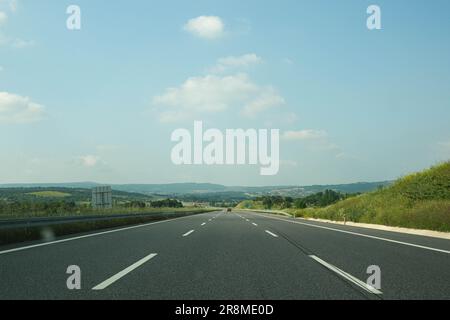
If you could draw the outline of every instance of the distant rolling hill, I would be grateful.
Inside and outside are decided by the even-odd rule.
[[[18,187],[17,185],[14,187],[7,188],[3,187],[0,188],[0,201],[17,202],[46,202],[59,201],[63,200],[67,202],[73,201],[74,202],[90,202],[92,195],[91,189],[84,188],[54,187],[56,186],[48,187]],[[132,201],[141,201],[156,200],[153,196],[140,193],[135,193],[113,190],[113,198],[117,200]]]
[[[4,184],[0,184],[0,188],[72,188],[89,189],[94,187],[100,185],[100,184],[93,182],[76,182],[74,183],[20,183]]]
[[[166,184],[112,184],[113,190],[136,193],[169,195],[225,193],[229,192],[235,194],[240,193],[250,195],[277,194],[295,196],[302,196],[330,189],[346,193],[360,193],[369,192],[375,190],[381,186],[389,185],[392,182],[386,181],[381,182],[365,182],[350,184],[328,185],[302,186],[269,186],[257,187],[235,186],[226,186],[217,184],[203,183],[188,183]],[[57,183],[35,184],[0,184],[0,188],[74,188],[89,189],[102,184],[91,182],[80,182],[78,183]]]

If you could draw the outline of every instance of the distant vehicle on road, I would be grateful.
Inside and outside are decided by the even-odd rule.
[[[229,213],[233,212],[232,211],[232,208],[228,208],[227,211]]]

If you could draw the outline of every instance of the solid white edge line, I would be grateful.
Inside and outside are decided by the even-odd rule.
[[[256,213],[252,213],[259,216],[282,221],[290,223],[293,223],[307,226],[317,228],[334,231],[353,235],[379,240],[409,246],[419,248],[427,250],[450,254],[450,251],[446,250],[429,247],[410,243],[394,240],[386,238],[379,237],[363,234],[339,229],[316,225],[301,222],[297,221],[291,221],[283,219],[261,215]]]
[[[275,234],[267,230],[265,232],[272,236],[276,238],[278,238],[278,235]]]
[[[150,223],[137,225],[128,227],[122,228],[106,231],[101,232],[93,233],[86,235],[74,237],[48,242],[16,248],[0,251],[0,255],[31,249],[41,247],[73,241],[82,239],[114,233],[129,230],[146,227],[152,225],[174,221],[191,217],[193,216],[184,216],[186,217],[181,217],[168,220],[159,221]]]
[[[330,264],[316,256],[312,255],[308,256],[325,267],[341,276],[342,277],[361,288],[370,293],[378,295],[382,295],[383,293],[377,289],[373,287],[351,275],[331,264]]]
[[[142,265],[157,255],[158,254],[154,253],[149,255],[135,263],[123,270],[111,277],[106,280],[93,288],[91,289],[98,291],[98,290],[102,290],[106,288],[126,275]]]
[[[190,231],[184,234],[183,233],[183,237],[186,237],[195,232],[195,230],[190,230]]]

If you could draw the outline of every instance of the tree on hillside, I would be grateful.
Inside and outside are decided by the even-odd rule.
[[[274,204],[274,203],[271,197],[263,197],[263,205],[265,209],[272,209],[272,208]]]

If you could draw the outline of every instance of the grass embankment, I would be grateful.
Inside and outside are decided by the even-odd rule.
[[[384,189],[344,200],[325,208],[311,208],[300,210],[292,209],[288,211],[299,217],[307,217],[343,221],[344,217],[349,221],[400,227],[450,232],[450,161],[419,173],[413,174],[400,179],[391,186]]]
[[[450,232],[450,162],[446,162],[419,173],[413,174],[400,179],[391,186],[372,192],[340,201],[330,206],[322,208],[292,209],[283,210],[298,217],[324,219],[336,221],[348,221],[399,227]],[[259,209],[263,207],[262,203],[245,201],[237,207],[245,209]]]
[[[53,240],[58,237],[74,234],[104,229],[134,225],[164,220],[214,211],[214,209],[193,208],[173,209],[168,208],[166,209],[159,209],[148,216],[124,217],[114,218],[102,220],[86,221],[70,222],[47,225],[0,229],[0,245],[2,245],[27,241],[42,240],[46,241]]]
[[[242,209],[261,210],[267,210],[267,208],[265,208],[262,202],[263,201],[245,200],[238,204],[236,208],[238,209]],[[278,208],[273,208],[276,209],[280,209]]]

